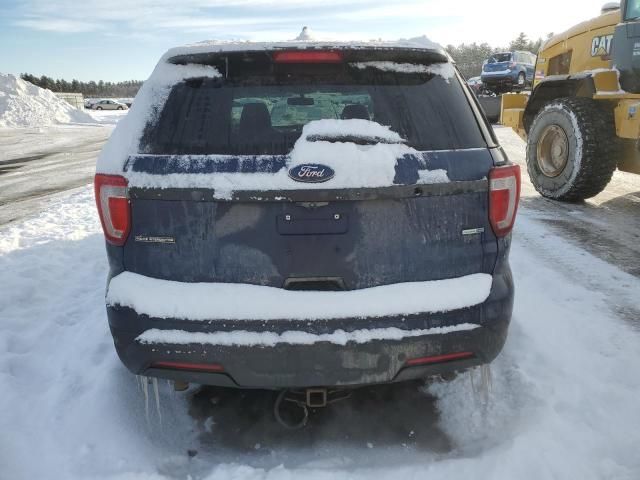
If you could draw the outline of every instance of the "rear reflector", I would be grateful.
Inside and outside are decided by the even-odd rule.
[[[150,368],[181,370],[214,373],[224,372],[222,365],[216,364],[203,364],[195,363],[173,362],[156,362],[151,364]]]
[[[422,357],[413,359],[407,361],[406,366],[415,366],[449,362],[450,361],[466,359],[474,357],[474,354],[471,352],[459,352],[457,353],[453,353],[426,357]]]
[[[130,231],[131,221],[130,207],[127,192],[127,181],[124,177],[113,175],[96,174],[94,182],[96,203],[105,237],[108,242],[114,245],[120,246],[124,244]]]
[[[520,166],[516,165],[509,165],[494,168],[490,171],[489,178],[489,213],[491,225],[496,236],[503,237],[510,233],[513,227],[515,220],[520,196],[521,184]]]
[[[341,63],[343,59],[342,53],[335,51],[278,51],[273,54],[273,61],[276,63]]]

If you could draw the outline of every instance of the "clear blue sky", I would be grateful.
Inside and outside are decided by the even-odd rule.
[[[284,40],[296,37],[303,25],[308,25],[320,38],[393,39],[424,35],[443,44],[486,42],[496,46],[507,45],[521,30],[533,37],[543,36],[552,31],[558,32],[580,21],[596,16],[605,0],[537,0],[534,4],[509,0],[398,0],[228,0],[0,0],[0,72],[43,74],[57,78],[88,80],[107,80],[146,79],[162,53],[173,46],[209,39]]]

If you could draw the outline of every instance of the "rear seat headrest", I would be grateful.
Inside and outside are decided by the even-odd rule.
[[[263,103],[255,102],[257,103],[248,103],[243,106],[239,125],[240,133],[249,134],[258,134],[270,131],[272,126],[271,119],[267,106]]]
[[[349,104],[344,107],[341,116],[342,119],[361,119],[370,120],[368,109],[366,105],[356,104]]]

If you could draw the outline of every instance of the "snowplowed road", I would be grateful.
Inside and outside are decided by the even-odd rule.
[[[96,157],[113,130],[110,126],[75,126],[40,129],[0,129],[0,225],[17,220],[39,209],[43,199],[54,194],[85,185],[91,181],[95,172]]]
[[[445,384],[368,389],[312,417],[308,429],[293,433],[281,429],[270,416],[270,393],[228,391],[212,389],[175,394],[162,382],[160,390],[161,421],[151,399],[148,422],[139,383],[121,366],[112,347],[103,302],[107,266],[102,237],[90,186],[43,202],[42,211],[0,228],[0,410],[0,478],[23,479],[196,479],[273,480],[303,478],[311,480],[427,478],[432,479],[598,479],[633,480],[640,478],[640,410],[637,403],[640,396],[640,281],[638,271],[637,241],[629,243],[640,230],[632,207],[640,189],[640,177],[617,174],[609,190],[594,200],[580,205],[560,205],[540,200],[526,184],[511,257],[517,289],[513,321],[505,349],[492,366],[493,386],[486,402],[473,392],[469,374]],[[524,145],[509,129],[496,129],[512,160],[524,163]]]
[[[592,253],[634,275],[640,278],[640,175],[616,171],[608,187],[599,195],[582,203],[561,203],[546,199],[537,194],[527,175],[525,158],[523,150],[524,142],[508,128],[496,126],[495,130],[501,144],[511,159],[521,164],[523,179],[521,205],[533,217],[548,225],[554,232],[570,241],[575,242]]]

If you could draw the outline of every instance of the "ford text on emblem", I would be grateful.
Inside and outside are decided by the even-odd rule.
[[[298,182],[313,183],[320,183],[325,182],[333,178],[335,174],[334,170],[327,166],[319,164],[303,164],[291,168],[288,173],[290,178]]]

